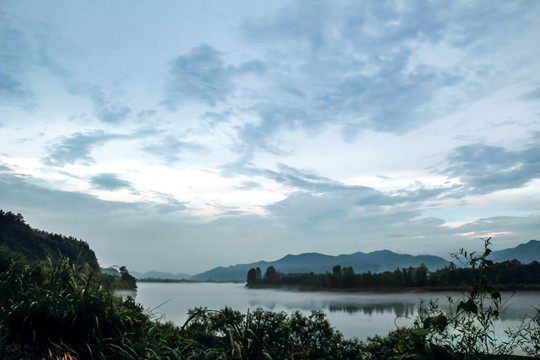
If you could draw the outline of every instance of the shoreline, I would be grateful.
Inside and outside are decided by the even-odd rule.
[[[471,290],[471,287],[467,286],[449,287],[403,287],[395,288],[373,287],[351,288],[329,288],[317,287],[270,285],[266,284],[256,285],[246,285],[244,286],[248,289],[272,289],[289,291],[310,292],[323,292],[346,293],[360,293],[365,292],[388,293],[409,293],[432,292],[467,292]],[[507,292],[540,292],[540,285],[525,285],[527,286],[511,287],[504,287],[497,288],[498,291]]]

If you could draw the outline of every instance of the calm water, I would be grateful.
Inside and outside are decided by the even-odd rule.
[[[266,310],[292,312],[297,310],[308,316],[312,310],[323,310],[334,327],[343,333],[345,337],[363,339],[377,334],[384,335],[397,326],[409,325],[417,312],[420,298],[428,300],[438,298],[440,304],[446,304],[446,294],[428,292],[392,293],[366,293],[296,292],[268,289],[246,289],[243,284],[185,283],[138,283],[138,289],[135,300],[140,303],[156,317],[182,325],[186,321],[188,310],[197,307],[206,307],[213,310],[218,310],[227,306],[245,313],[250,309],[260,307]],[[534,314],[533,306],[540,307],[540,292],[524,292],[515,294],[508,301],[509,308],[496,326],[502,330],[519,323],[526,313]],[[455,300],[460,299],[462,293],[450,293]],[[507,297],[512,294],[502,294]]]

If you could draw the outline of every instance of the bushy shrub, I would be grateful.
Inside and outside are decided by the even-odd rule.
[[[77,358],[137,359],[144,351],[145,344],[139,340],[144,338],[144,333],[150,322],[140,306],[131,299],[124,300],[113,297],[109,291],[93,278],[93,273],[81,266],[74,265],[67,259],[60,260],[52,268],[38,262],[28,263],[18,254],[6,251],[0,257],[0,357],[4,359],[72,357]]]

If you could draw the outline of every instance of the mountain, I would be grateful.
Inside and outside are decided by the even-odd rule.
[[[263,261],[247,264],[241,264],[225,267],[217,267],[208,271],[192,276],[190,280],[201,281],[245,281],[249,269],[259,267],[263,273],[269,266],[273,266],[278,272],[287,273],[324,273],[332,271],[333,266],[338,265],[344,267],[351,266],[356,273],[393,271],[397,268],[417,267],[423,264],[430,270],[436,270],[450,263],[446,260],[438,256],[428,255],[420,255],[398,254],[388,250],[381,250],[367,253],[360,252],[335,256],[326,255],[318,253],[305,253],[297,255],[288,255],[276,261]],[[540,261],[540,241],[532,240],[527,243],[511,248],[492,252],[489,257],[492,261],[499,262],[516,259],[523,263],[529,263],[533,261]]]
[[[388,250],[381,250],[369,253],[358,252],[351,254],[344,254],[336,256],[326,255],[318,253],[305,253],[297,255],[288,255],[278,260],[270,262],[262,261],[249,264],[242,264],[226,267],[218,267],[202,273],[192,276],[190,280],[207,281],[205,280],[222,281],[245,281],[247,272],[252,268],[259,267],[263,273],[269,266],[273,266],[278,272],[287,273],[322,273],[331,272],[333,267],[337,265],[344,267],[351,266],[356,273],[393,271],[397,268],[411,267],[417,267],[423,264],[431,270],[435,270],[443,267],[450,262],[438,256],[426,255],[421,255],[417,256],[406,254],[398,254]]]
[[[132,274],[136,279],[162,279],[183,280],[189,280],[192,276],[188,274],[181,274],[183,273],[176,274],[151,270],[147,272],[143,273],[133,271]]]
[[[522,263],[526,264],[531,262],[536,261],[540,262],[540,241],[536,240],[530,240],[529,242],[519,245],[515,247],[497,251],[493,251],[488,258],[496,262],[503,262],[503,261],[516,259]]]

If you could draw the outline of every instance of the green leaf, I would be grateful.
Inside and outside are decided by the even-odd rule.
[[[476,314],[478,313],[478,306],[475,304],[473,299],[471,297],[469,300],[465,302],[461,301],[460,302],[458,305],[457,310],[458,311],[461,309],[466,312]]]
[[[439,314],[439,315],[426,318],[423,323],[425,329],[426,328],[433,328],[440,332],[444,330],[448,324],[448,320],[446,316],[442,314]]]

